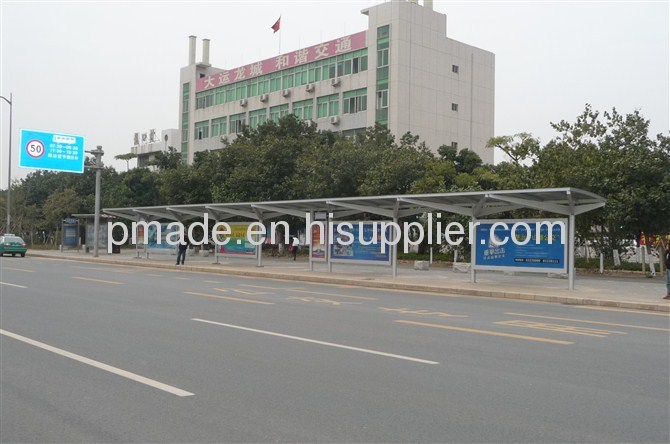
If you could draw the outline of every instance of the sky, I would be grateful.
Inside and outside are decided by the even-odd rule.
[[[201,38],[210,38],[210,63],[217,68],[232,68],[326,41],[367,29],[367,18],[359,11],[383,1],[210,1],[206,2],[90,1],[0,1],[0,95],[8,98],[13,93],[12,180],[23,178],[34,170],[18,168],[20,128],[86,136],[86,150],[102,145],[105,164],[124,172],[127,162],[112,159],[116,155],[130,152],[134,133],[179,127],[179,69],[188,64],[188,35],[198,36],[197,61],[201,60]],[[447,37],[493,52],[496,58],[495,87],[495,136],[529,132],[546,143],[555,136],[549,122],[574,121],[588,103],[601,112],[616,107],[621,114],[639,110],[651,123],[650,135],[669,132],[670,126],[670,33],[670,9],[667,1],[434,1],[434,9],[447,15]],[[9,105],[0,100],[1,155],[0,188],[7,188]],[[275,35],[270,28],[281,15],[281,31]]]

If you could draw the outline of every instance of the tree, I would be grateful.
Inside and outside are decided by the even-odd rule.
[[[125,153],[127,154],[122,154],[115,156],[115,159],[120,160],[125,160],[127,164],[127,171],[129,171],[129,161],[135,158],[137,158],[137,154],[133,153]]]

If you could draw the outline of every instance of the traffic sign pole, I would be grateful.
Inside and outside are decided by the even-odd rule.
[[[87,151],[87,153],[95,155],[95,166],[88,167],[96,170],[95,206],[94,225],[94,257],[99,257],[99,229],[100,207],[101,171],[103,167],[102,160],[104,153],[101,146],[97,146],[95,150]]]

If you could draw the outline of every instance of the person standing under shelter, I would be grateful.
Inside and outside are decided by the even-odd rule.
[[[297,252],[299,244],[299,239],[295,236],[294,235],[292,239],[291,250],[292,256],[294,261],[296,260]]]
[[[180,242],[178,246],[178,250],[177,257],[176,265],[180,265],[180,259],[183,266],[188,246],[189,246],[188,241],[184,240],[184,241]]]

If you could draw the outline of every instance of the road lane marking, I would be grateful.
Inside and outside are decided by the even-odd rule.
[[[89,270],[100,271],[118,273],[132,274],[137,272],[136,270],[128,269],[103,268],[99,267],[94,267],[76,266],[72,266],[68,268]]]
[[[184,292],[184,294],[206,297],[242,302],[266,305],[274,305],[274,303],[272,302],[261,301],[250,299],[238,298],[227,296],[214,295],[202,293],[194,292]]]
[[[9,267],[2,267],[3,270],[9,270],[23,272],[34,273],[35,271],[36,270],[25,269]]]
[[[245,295],[267,295],[270,293],[262,292],[255,292],[238,289],[232,289],[234,292]]]
[[[305,302],[313,302],[330,304],[335,306],[346,305],[350,305],[363,304],[360,302],[338,301],[329,300],[329,299],[316,298],[305,296],[291,296],[286,299],[289,300],[297,300]]]
[[[125,283],[121,282],[111,281],[82,277],[72,277],[72,279],[75,279],[89,281],[101,283],[111,284],[118,285],[122,285]]]
[[[220,284],[223,282],[218,281],[205,280],[202,282],[206,283],[215,284]]]
[[[150,273],[146,274],[147,276],[158,277],[163,277],[163,275],[159,274],[155,274]]]
[[[366,297],[337,294],[307,290],[291,289],[284,290],[288,292],[293,292],[304,293],[314,295],[320,295],[337,297],[341,297],[362,300],[379,300],[376,298]]]
[[[189,396],[193,396],[194,394],[180,389],[128,371],[123,370],[101,362],[55,347],[5,330],[0,329],[0,334],[4,335],[31,345],[97,368],[158,389],[181,397]]]
[[[273,332],[256,329],[240,326],[201,319],[193,318],[192,320],[205,323],[258,333],[289,339],[310,343],[338,348],[366,353],[403,360],[427,364],[439,364],[439,362],[425,360],[401,355],[394,354],[362,348],[327,342]]]
[[[509,321],[494,322],[498,325],[504,325],[524,328],[528,328],[565,333],[581,335],[604,338],[611,334],[628,334],[624,332],[596,329],[581,327],[536,322],[532,321],[518,320],[511,320]]]
[[[429,315],[441,317],[460,317],[458,318],[468,317],[468,315],[456,315],[445,312],[429,311],[430,310],[420,309],[422,310],[403,308],[395,308],[379,307],[377,308],[385,312],[389,312],[403,314],[425,315]]]
[[[614,308],[580,305],[575,305],[574,308],[597,310],[610,311],[626,313],[631,313],[647,315],[652,315],[659,316],[670,317],[670,313],[664,312],[656,312],[648,310],[633,310]]]
[[[184,277],[173,277],[173,279],[178,280],[190,280],[190,278]]]
[[[279,289],[275,287],[263,286],[255,285],[243,284],[239,284],[239,286],[244,287],[256,288],[260,289],[273,290],[277,290]],[[205,282],[207,282],[206,280]]]
[[[428,327],[458,331],[505,337],[541,342],[565,345],[574,344],[573,342],[543,338],[521,335],[498,332],[494,331],[482,330],[467,328],[451,326],[440,324],[432,324],[406,320],[395,320],[394,322]]]
[[[516,313],[512,313],[506,312],[505,315],[520,316],[538,318],[557,320],[575,322],[593,324],[620,327],[649,330],[666,332],[670,331],[670,329],[666,329],[660,328],[634,325],[604,322],[566,318],[537,315]]]
[[[5,282],[0,282],[1,285],[5,285],[14,287],[26,289],[27,287],[25,286],[14,284],[9,283]]]

